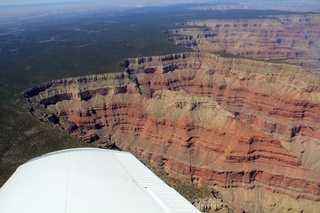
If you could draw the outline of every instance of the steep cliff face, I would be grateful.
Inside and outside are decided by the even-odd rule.
[[[197,51],[206,52],[225,52],[237,55],[253,58],[276,61],[287,62],[301,66],[313,72],[320,73],[320,47],[319,43],[320,37],[320,27],[318,23],[320,22],[320,15],[316,14],[310,14],[306,15],[283,15],[266,17],[259,19],[217,20],[195,20],[180,24],[183,26],[199,26],[204,28],[185,28],[166,31],[168,33],[181,35],[169,39],[177,45],[190,47]]]
[[[277,211],[289,209],[312,211],[316,208],[320,208],[320,172],[313,162],[319,162],[320,116],[320,79],[315,75],[306,72],[298,66],[245,59],[224,58],[218,55],[201,53],[183,53],[158,57],[133,58],[125,60],[120,64],[126,68],[124,73],[89,76],[57,80],[29,90],[25,94],[31,105],[31,112],[41,119],[56,123],[64,129],[88,142],[95,142],[101,146],[130,151],[144,161],[163,168],[171,175],[182,179],[216,186],[225,194],[225,198],[247,211]],[[312,154],[312,159],[303,156]],[[270,199],[271,194],[278,199]]]

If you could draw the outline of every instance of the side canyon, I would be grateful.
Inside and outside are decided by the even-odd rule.
[[[224,199],[246,212],[278,212],[282,211],[307,212],[316,212],[320,205],[320,77],[305,69],[317,67],[317,63],[312,60],[303,67],[282,63],[273,63],[255,59],[225,57],[212,53],[211,43],[206,41],[208,37],[204,36],[191,47],[205,49],[198,52],[192,52],[152,57],[130,58],[120,62],[124,72],[54,80],[30,89],[24,93],[30,105],[30,112],[41,120],[51,122],[89,143],[95,143],[102,147],[130,151],[144,162],[165,170],[170,176],[196,183],[204,183],[215,187],[224,195]],[[289,61],[294,58],[283,46],[275,56],[283,61]],[[225,43],[219,51],[236,46],[236,43]],[[191,32],[211,33],[200,28],[184,31]],[[186,39],[174,38],[174,42],[180,42],[185,45]],[[243,55],[260,56],[255,50]],[[275,55],[266,52],[266,58],[271,59]],[[289,43],[289,37],[286,41],[282,39],[280,43]],[[316,35],[310,33],[310,38]]]

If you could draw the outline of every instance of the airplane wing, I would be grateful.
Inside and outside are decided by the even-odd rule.
[[[59,151],[47,154],[31,160],[20,166],[4,185],[0,190],[0,213],[7,213],[25,212],[40,213],[71,213],[92,212],[96,213],[109,212],[114,213],[137,212],[156,213],[160,212],[193,213],[200,212],[176,191],[167,185],[130,153],[118,151],[94,148],[80,148]]]

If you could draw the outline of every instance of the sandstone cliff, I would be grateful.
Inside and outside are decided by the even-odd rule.
[[[257,19],[216,20],[195,20],[179,24],[181,26],[186,26],[190,27],[167,31],[167,33],[176,34],[180,35],[169,39],[175,44],[190,47],[197,51],[206,52],[226,52],[236,55],[267,60],[286,62],[299,65],[313,72],[320,73],[320,24],[320,14],[308,14],[306,15],[283,15],[264,17]],[[195,26],[198,28],[189,28]]]
[[[183,53],[165,56],[125,59],[121,64],[126,71],[120,73],[89,76],[56,80],[26,91],[24,95],[30,103],[32,113],[43,120],[48,120],[59,125],[64,129],[88,142],[95,142],[101,146],[130,151],[144,161],[165,169],[171,175],[185,180],[213,185],[219,188],[227,200],[249,212],[266,211],[285,211],[290,209],[311,212],[320,207],[319,191],[320,187],[319,155],[320,124],[320,78],[294,65],[265,62],[256,60],[235,58],[225,58],[218,55],[205,53]]]

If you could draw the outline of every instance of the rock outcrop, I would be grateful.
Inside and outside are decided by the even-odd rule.
[[[227,58],[214,54],[194,52],[155,57],[133,58],[120,62],[126,71],[119,73],[71,78],[52,81],[26,91],[24,95],[30,103],[32,113],[41,119],[55,123],[64,129],[88,142],[95,142],[101,146],[130,151],[144,161],[165,169],[171,176],[190,181],[208,184],[219,188],[227,200],[247,211],[280,211],[288,209],[311,212],[320,206],[320,174],[319,167],[314,165],[320,161],[319,147],[320,131],[320,78],[294,65],[239,58]]]
[[[320,24],[320,14],[307,14],[305,15],[283,15],[263,17],[259,19],[212,20],[195,20],[178,24],[181,26],[188,26],[188,28],[182,28],[174,30],[168,30],[167,33],[176,34],[180,35],[169,39],[175,44],[182,46],[190,47],[197,51],[206,52],[225,52],[240,56],[282,62],[287,62],[301,66],[313,72],[320,73]],[[195,26],[198,28],[189,28]]]
[[[220,212],[229,213],[234,212],[228,208],[229,206],[221,200],[220,199],[206,198],[207,199],[202,199],[192,202],[194,206],[202,212],[205,213],[213,213]]]

